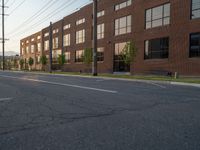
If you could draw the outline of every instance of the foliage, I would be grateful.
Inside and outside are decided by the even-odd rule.
[[[40,58],[40,62],[42,65],[46,65],[48,60],[47,61],[47,57],[45,55]]]
[[[88,65],[92,63],[93,59],[93,55],[92,48],[88,48],[84,49],[84,54],[83,59],[84,63]]]
[[[58,56],[58,62],[60,66],[61,64],[61,66],[65,64],[65,56],[66,55],[62,54]]]
[[[34,59],[31,57],[29,57],[28,62],[29,66],[33,66],[34,62]]]
[[[127,42],[127,43],[123,49],[121,53],[122,58],[126,65],[127,64],[129,65],[135,61],[135,58],[137,53],[137,49],[134,42],[132,40],[131,42]]]
[[[24,59],[20,59],[19,63],[21,68],[22,70],[24,65],[24,62],[25,64]]]

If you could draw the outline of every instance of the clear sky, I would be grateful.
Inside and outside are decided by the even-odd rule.
[[[5,38],[9,38],[9,41],[6,41],[6,51],[14,51],[18,53],[19,53],[20,47],[20,39],[21,39],[29,35],[39,31],[43,28],[48,26],[50,22],[50,21],[54,22],[59,20],[86,4],[91,2],[91,0],[4,0],[6,4],[9,8],[5,8],[5,13],[10,15],[5,17]],[[2,35],[2,24],[0,20],[0,38]],[[2,46],[0,46],[0,53],[2,50]],[[2,0],[0,0],[0,5],[2,4]]]

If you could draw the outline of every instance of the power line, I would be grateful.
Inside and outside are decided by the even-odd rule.
[[[10,34],[10,35],[15,36],[23,33],[28,30],[33,29],[33,27],[37,27],[38,26],[49,19],[56,15],[60,12],[64,10],[66,8],[70,6],[75,2],[78,0],[72,0],[68,2],[70,3],[69,4],[67,3],[64,5],[62,5],[58,8],[62,7],[62,9],[58,10],[60,9],[56,9],[53,11],[51,11],[55,13],[54,14],[50,13],[46,16],[43,18],[38,22],[34,24],[29,27],[28,27],[22,31],[20,32],[18,32],[14,34]],[[67,4],[69,5],[66,5]]]
[[[22,23],[10,32],[9,31],[8,35],[11,34],[15,33],[20,27],[21,30],[23,26],[24,28],[24,25],[30,24],[30,23],[36,19],[38,19],[36,18],[42,14],[51,7],[58,2],[60,1],[58,0],[55,2],[54,1],[56,0],[51,1],[53,0],[49,0],[46,4],[45,2],[45,5],[38,11],[30,17],[27,19]],[[43,8],[48,7],[45,9]]]
[[[18,3],[20,4],[16,6],[9,14],[9,15],[13,14],[16,10],[24,4],[26,0],[24,0],[20,3]]]

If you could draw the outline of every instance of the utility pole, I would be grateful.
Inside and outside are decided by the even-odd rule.
[[[93,0],[93,59],[92,70],[93,76],[97,76],[98,75],[97,70],[97,0]]]
[[[49,72],[52,73],[52,22],[50,22],[49,31]]]
[[[5,70],[5,33],[4,24],[4,20],[5,12],[4,11],[5,7],[4,0],[2,0],[2,7],[1,5],[2,9],[2,15],[1,13],[2,17],[2,48],[3,62],[3,68],[1,69]]]

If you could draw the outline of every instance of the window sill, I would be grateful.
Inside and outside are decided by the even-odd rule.
[[[170,60],[168,58],[164,58],[162,59],[144,59],[145,62],[155,62],[166,61]]]

